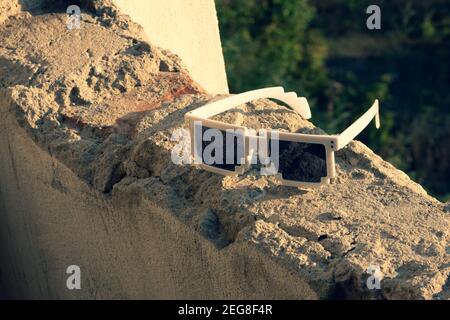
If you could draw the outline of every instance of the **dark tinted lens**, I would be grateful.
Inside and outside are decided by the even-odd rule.
[[[326,153],[325,146],[322,144],[296,142],[280,140],[279,143],[279,157],[278,172],[282,174],[283,179],[304,182],[320,182],[322,177],[327,177]],[[270,148],[272,140],[268,147]]]
[[[236,167],[242,165],[243,161],[245,144],[245,136],[237,131],[229,131],[216,129],[203,126],[199,126],[196,130],[197,135],[200,131],[202,134],[201,144],[197,145],[197,149],[201,145],[201,150],[197,150],[197,154],[201,154],[202,163],[217,168],[230,171],[235,171]],[[214,160],[211,164],[211,157]],[[219,139],[217,143],[215,139]],[[209,130],[213,130],[208,133]]]

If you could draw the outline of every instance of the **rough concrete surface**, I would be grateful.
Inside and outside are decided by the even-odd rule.
[[[269,177],[258,176],[256,169],[238,177],[225,177],[206,172],[190,165],[176,165],[171,162],[172,131],[185,126],[183,119],[185,112],[219,97],[210,95],[193,80],[178,57],[145,41],[143,30],[108,1],[87,1],[84,7],[82,29],[67,30],[65,16],[53,7],[26,10],[10,0],[0,2],[8,11],[0,12],[0,162],[1,166],[0,193],[0,286],[10,297],[51,298],[305,298],[449,299],[450,290],[449,215],[443,204],[425,193],[423,188],[356,140],[337,154],[337,177],[333,183],[310,191],[281,186]],[[219,117],[225,121],[255,128],[271,127],[294,132],[324,132],[287,109],[279,108],[272,101],[258,101],[240,107]],[[70,292],[65,286],[65,270],[69,264],[81,265],[83,290]],[[384,276],[380,290],[368,290],[366,268],[378,264]]]

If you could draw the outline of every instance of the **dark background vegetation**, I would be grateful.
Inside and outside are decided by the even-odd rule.
[[[406,172],[432,194],[445,201],[450,197],[450,0],[407,1],[393,0],[388,1],[274,0],[216,0],[218,15],[230,89],[234,93],[269,86],[282,86],[308,98],[312,111],[314,123],[330,133],[337,133],[341,131],[369,107],[377,97],[380,101],[382,127],[378,131],[372,126],[357,138],[364,142],[384,158]],[[381,30],[368,30],[366,26],[366,9],[371,3],[381,7]]]

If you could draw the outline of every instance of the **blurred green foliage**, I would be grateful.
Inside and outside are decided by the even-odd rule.
[[[423,1],[376,1],[381,9],[381,30],[367,30],[366,25],[366,8],[373,2],[364,0],[318,0],[314,1],[298,0],[216,0],[218,15],[230,89],[234,93],[267,86],[281,86],[307,97],[312,109],[314,123],[331,133],[336,133],[344,129],[376,99],[380,99],[382,127],[378,131],[372,127],[364,132],[359,138],[387,160],[406,172],[414,179],[426,187],[429,192],[443,200],[450,199],[450,1],[435,0]]]

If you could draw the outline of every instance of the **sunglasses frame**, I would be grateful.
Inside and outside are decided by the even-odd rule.
[[[247,127],[225,123],[220,121],[209,119],[211,117],[234,108],[242,104],[255,100],[263,98],[274,99],[284,102],[290,108],[304,118],[307,119],[311,118],[311,113],[306,98],[297,96],[295,92],[284,92],[283,87],[273,87],[271,88],[259,89],[235,95],[207,104],[185,114],[185,120],[188,122],[191,139],[191,154],[194,159],[201,159],[196,162],[203,169],[218,174],[229,176],[235,176],[244,173],[251,165],[251,158],[254,151],[250,149],[250,139],[262,139],[257,135],[251,135]],[[379,112],[379,103],[376,99],[371,108],[343,132],[338,135],[325,135],[294,133],[288,133],[273,129],[265,130],[270,137],[277,136],[279,141],[286,141],[317,144],[324,145],[326,157],[327,176],[321,178],[320,182],[311,182],[288,180],[283,178],[281,172],[275,175],[282,185],[303,188],[317,187],[324,184],[328,184],[336,176],[335,161],[335,152],[343,148],[359,134],[370,122],[374,117],[378,129],[380,125]],[[197,151],[195,143],[195,128],[196,122],[202,122],[200,126],[225,131],[228,129],[241,130],[244,137],[244,158],[241,165],[235,167],[234,171],[222,169],[203,163],[201,155],[196,154]]]

